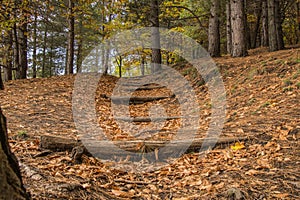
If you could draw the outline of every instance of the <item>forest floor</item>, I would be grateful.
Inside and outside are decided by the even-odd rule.
[[[225,57],[215,59],[223,78],[227,95],[227,109],[226,120],[221,137],[248,137],[246,141],[235,141],[217,146],[204,152],[189,152],[176,159],[165,159],[167,164],[157,169],[158,163],[152,163],[141,156],[141,160],[133,162],[128,158],[105,162],[90,156],[84,156],[81,164],[73,163],[69,151],[41,153],[39,136],[48,135],[79,139],[81,133],[76,129],[72,112],[72,97],[76,76],[64,76],[48,78],[11,81],[5,84],[5,91],[0,91],[1,105],[8,122],[10,146],[19,159],[25,186],[34,199],[229,199],[300,199],[300,49],[294,48],[270,53],[263,48],[250,51],[250,55],[244,58],[235,58]],[[95,108],[99,125],[109,139],[114,141],[138,139],[156,141],[171,141],[182,124],[182,120],[175,117],[183,115],[180,110],[180,104],[170,89],[153,86],[153,90],[144,90],[134,91],[132,95],[142,97],[166,97],[159,100],[140,103],[114,109],[109,98],[119,79],[111,76],[102,76],[97,88]],[[189,65],[179,64],[173,67],[182,73],[193,86],[198,100],[200,119],[196,130],[196,138],[204,138],[209,125],[212,106],[207,87]],[[120,122],[114,118],[123,107],[129,111],[131,117],[149,117],[149,108],[151,116],[159,116],[161,108],[156,105],[163,105],[168,116],[174,117],[163,121],[163,125],[156,126],[150,122]],[[160,129],[154,133],[146,129],[150,125],[150,130]],[[80,94],[84,96],[87,91],[83,90]],[[81,109],[86,109],[84,103]],[[126,168],[119,169],[118,165]]]

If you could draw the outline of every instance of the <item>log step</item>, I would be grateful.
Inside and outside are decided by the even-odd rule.
[[[159,117],[155,118],[141,117],[136,117],[132,118],[128,117],[114,117],[115,120],[118,120],[128,122],[148,122],[163,121],[167,120],[180,119],[185,118],[180,116],[176,116],[174,117]]]
[[[129,156],[135,156],[137,155],[132,153],[139,153],[142,155],[146,153],[158,152],[160,158],[166,159],[172,156],[179,156],[175,154],[182,154],[186,152],[191,152],[202,148],[207,149],[212,146],[216,145],[232,143],[238,141],[244,141],[250,139],[249,137],[236,137],[204,138],[200,138],[184,140],[166,141],[147,141],[143,140],[123,141],[103,141],[91,140],[82,142],[67,138],[58,137],[54,136],[45,135],[41,137],[40,148],[44,149],[48,149],[54,151],[70,151],[74,148],[81,146],[85,146],[87,153],[94,156],[98,157],[102,159],[110,159],[116,156],[126,157]],[[162,148],[166,146],[167,144],[169,148]],[[156,154],[153,158],[157,158]],[[206,146],[202,146],[203,143]]]
[[[111,99],[112,103],[117,104],[127,104],[129,99],[129,103],[132,104],[143,104],[147,102],[151,102],[166,99],[173,98],[176,96],[174,95],[170,96],[165,96],[147,97],[133,96],[129,97],[125,96],[117,96],[109,97],[107,98]]]

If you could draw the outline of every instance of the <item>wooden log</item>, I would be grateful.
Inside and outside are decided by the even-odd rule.
[[[159,96],[147,97],[133,96],[129,97],[123,96],[117,96],[109,97],[107,98],[111,99],[112,103],[117,104],[127,104],[129,100],[129,104],[143,104],[147,102],[151,102],[165,99],[174,98],[175,96],[176,95],[172,95],[170,96]]]
[[[43,135],[42,137],[41,135],[39,147],[41,149],[46,149],[54,151],[72,151],[73,148],[80,145],[82,143],[79,141],[75,141],[77,140],[61,137],[47,135]]]
[[[176,116],[174,117],[158,117],[154,118],[144,117],[136,117],[132,118],[128,117],[116,117],[113,119],[127,122],[144,122],[161,121],[168,120],[179,119],[184,118],[180,116]]]
[[[165,86],[144,86],[138,87],[137,85],[137,88],[128,87],[124,89],[127,91],[137,91],[148,90],[152,90],[165,88]]]
[[[45,135],[41,137],[41,143],[44,149],[50,149],[53,151],[59,151],[70,150],[79,146],[84,146],[86,149],[87,155],[91,155],[105,159],[110,159],[115,156],[124,157],[131,156],[135,153],[140,153],[141,157],[145,153],[153,152],[157,149],[161,157],[167,158],[170,156],[175,156],[178,154],[182,154],[186,152],[191,152],[202,148],[206,149],[213,146],[223,144],[227,144],[238,141],[244,141],[250,139],[247,137],[231,137],[209,138],[199,138],[187,140],[163,141],[146,141],[142,140],[122,141],[103,141],[91,140],[82,142],[66,138]],[[163,148],[167,146],[169,148]]]

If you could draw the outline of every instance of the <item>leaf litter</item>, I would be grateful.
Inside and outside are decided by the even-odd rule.
[[[8,122],[10,145],[19,160],[26,189],[31,193],[33,199],[299,199],[300,187],[299,159],[300,153],[299,139],[300,129],[300,112],[299,99],[300,65],[298,56],[300,49],[291,49],[270,53],[262,48],[250,52],[250,56],[243,58],[222,57],[215,60],[221,72],[226,89],[228,106],[225,126],[221,136],[233,137],[249,136],[250,140],[244,142],[239,141],[229,144],[219,145],[207,152],[194,152],[188,153],[175,160],[169,160],[170,164],[152,172],[134,173],[136,169],[149,161],[145,160],[129,165],[132,169],[127,172],[113,168],[116,163],[110,162],[102,162],[96,158],[84,156],[81,164],[72,164],[69,152],[48,152],[40,157],[39,140],[41,135],[53,135],[80,140],[72,116],[72,95],[75,76],[65,76],[42,79],[16,80],[6,83],[6,90],[0,92],[2,107]],[[110,101],[102,95],[110,96],[118,79],[111,76],[103,76],[97,88],[96,108],[99,125],[112,140],[129,140],[140,137],[150,140],[170,140],[181,125],[181,119],[175,119],[164,121],[163,125],[158,127],[153,126],[151,130],[159,129],[164,131],[145,132],[141,134],[128,123],[124,122],[125,132],[117,123],[112,113]],[[200,119],[197,129],[197,137],[204,137],[209,124],[211,104],[206,86],[202,84],[201,76],[194,76],[189,65],[181,64],[173,67],[184,73],[187,79],[193,83],[198,99]],[[149,110],[154,105],[163,105],[168,116],[181,116],[180,106],[174,97],[157,101],[129,106],[130,117],[149,117]],[[134,96],[171,96],[173,91],[153,85],[153,90],[134,91]],[[136,123],[147,129],[151,122]],[[123,158],[119,164],[131,162]],[[147,166],[154,169],[153,163]],[[26,137],[20,137],[26,133]]]

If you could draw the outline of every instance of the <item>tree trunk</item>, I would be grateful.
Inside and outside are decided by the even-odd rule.
[[[3,65],[6,66],[3,70],[4,70],[4,81],[7,81],[12,80],[12,70],[13,66],[12,64],[12,60],[13,52],[12,54],[13,40],[13,33],[14,32],[10,31],[8,33],[8,38],[7,48],[5,50],[5,57],[3,59]]]
[[[0,90],[4,90],[4,86],[2,78],[2,68],[0,65]]]
[[[77,70],[76,71],[77,73],[81,73],[82,71],[82,61],[83,63],[82,58],[82,47],[83,39],[80,37],[79,41],[78,39],[77,54],[76,66]]]
[[[28,39],[27,36],[27,23],[22,23],[24,24],[20,27],[19,32],[20,32],[19,37],[20,41],[19,45],[20,45],[19,49],[20,53],[19,52],[20,60],[20,66],[17,78],[20,79],[26,79],[27,77],[28,62],[27,55]]]
[[[252,39],[251,44],[251,48],[255,48],[258,47],[257,42],[259,32],[260,28],[261,17],[262,9],[262,3],[260,0],[258,3],[258,7],[255,12],[255,15],[257,19],[255,23],[255,28],[254,30]]]
[[[280,10],[280,4],[279,0],[268,0],[268,19],[269,39],[269,50],[272,51],[276,51],[284,48],[283,36],[282,25],[282,16]]]
[[[68,74],[73,74],[74,62],[74,53],[75,35],[75,20],[74,13],[73,8],[74,10],[74,4],[73,0],[68,0],[68,53],[67,66]]]
[[[44,32],[44,37],[43,42],[44,40],[43,47],[43,54],[42,69],[42,76],[43,78],[46,77],[45,71],[46,63],[46,59],[47,43],[47,39],[48,29],[46,24],[45,27],[46,25]]]
[[[298,29],[300,32],[300,1],[298,1],[296,7],[297,5],[297,17]]]
[[[152,24],[151,30],[151,34],[152,52],[151,63],[152,73],[154,73],[160,70],[161,70],[161,65],[162,61],[161,54],[160,35],[159,29],[160,25],[159,20],[159,12],[160,14],[159,4],[158,0],[151,0],[151,7],[150,20]]]
[[[231,16],[232,36],[232,56],[235,57],[242,57],[247,55],[246,37],[245,30],[245,18],[244,5],[244,1],[242,0],[232,0],[230,1],[231,11]]]
[[[262,40],[262,46],[269,46],[269,42],[268,29],[268,7],[267,0],[262,0],[262,38],[261,36]]]
[[[283,31],[282,28],[283,19],[281,11],[280,0],[275,0],[275,17],[276,33],[277,31],[276,35],[278,44],[278,50],[280,50],[284,49]]]
[[[209,52],[212,57],[220,57],[220,40],[219,21],[219,17],[220,1],[218,0],[212,0],[211,2],[211,4],[212,2],[210,11],[209,28],[208,35],[209,45],[208,50]]]
[[[33,34],[33,53],[32,70],[32,77],[35,78],[37,77],[37,14],[35,11],[34,18],[34,22],[33,29],[34,27]]]
[[[22,179],[17,159],[13,153],[11,151],[9,147],[6,123],[6,119],[3,115],[1,109],[0,110],[0,123],[1,127],[0,132],[0,178],[0,199],[29,199],[29,195],[26,192],[24,187],[22,183]]]
[[[13,45],[14,53],[13,51],[14,57],[13,55],[14,59],[14,67],[16,70],[16,76],[15,78],[19,77],[18,76],[18,74],[20,67],[20,62],[19,57],[20,59],[19,52],[19,48],[18,35],[17,26],[18,25],[14,24],[13,31]]]
[[[227,52],[228,54],[232,54],[232,36],[231,32],[232,34],[231,21],[231,13],[230,4],[230,0],[227,0],[226,5],[226,28],[227,44]]]

